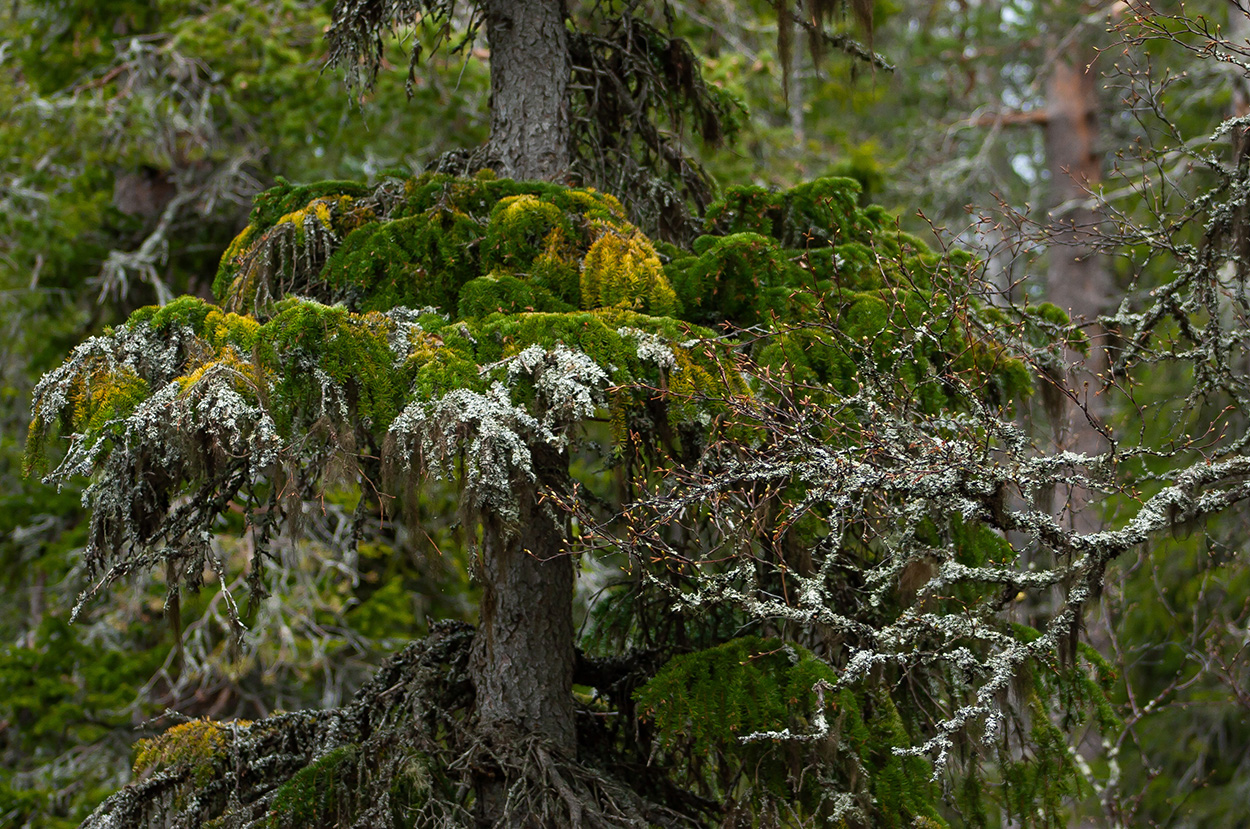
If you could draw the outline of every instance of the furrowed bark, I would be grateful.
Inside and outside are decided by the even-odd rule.
[[[565,552],[565,532],[561,523],[540,501],[537,484],[517,487],[518,522],[513,527],[496,515],[484,515],[479,577],[482,585],[480,619],[470,665],[482,738],[489,742],[536,735],[557,752],[572,757],[576,752],[575,714],[572,693],[574,659],[572,610],[573,562]],[[491,50],[491,133],[489,151],[501,175],[522,179],[556,180],[568,169],[570,136],[568,86],[571,72],[563,0],[483,0],[486,34]],[[476,775],[477,821],[485,827],[524,821],[523,815],[504,820],[509,782],[507,770],[484,768]],[[533,460],[540,480],[558,482],[567,476],[567,457],[550,447],[533,447]]]
[[[483,587],[479,625],[470,664],[482,737],[503,746],[521,736],[538,736],[559,753],[572,758],[576,752],[575,715],[572,692],[574,661],[572,606],[574,577],[573,560],[566,552],[563,523],[541,502],[538,485],[531,484],[517,488],[518,523],[513,527],[494,515],[484,515],[479,576]],[[508,783],[507,774],[495,769],[483,769],[477,778],[478,818],[481,825],[498,826],[504,814]],[[550,447],[533,447],[533,457],[540,479],[559,481],[567,474],[567,458]]]
[[[567,89],[571,70],[564,19],[565,15],[562,0],[487,0],[484,4],[486,32],[491,51],[491,153],[499,162],[501,174],[519,179],[557,179],[569,166],[570,125]]]

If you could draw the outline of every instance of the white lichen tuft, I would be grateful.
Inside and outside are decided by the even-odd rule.
[[[508,390],[496,381],[485,394],[465,389],[454,390],[433,401],[419,401],[411,404],[391,423],[390,432],[396,439],[396,451],[405,468],[411,470],[418,464],[435,477],[450,477],[463,451],[464,462],[462,482],[467,496],[475,506],[492,508],[504,516],[516,515],[513,488],[517,480],[534,480],[530,447],[545,431],[537,419],[510,401]]]
[[[665,371],[674,371],[678,369],[678,363],[669,343],[654,333],[647,332],[631,327],[621,327],[617,332],[620,336],[634,340],[638,360],[654,364]]]
[[[536,397],[535,404],[545,432],[544,439],[561,449],[565,446],[569,429],[594,414],[596,409],[605,405],[605,391],[609,380],[607,372],[585,354],[560,345],[549,351],[535,345],[527,348],[512,358],[496,365],[506,366],[506,376],[510,385],[515,385],[520,378],[527,377],[532,380]]]
[[[608,374],[583,353],[558,344],[553,350],[532,345],[511,358],[483,367],[482,374],[498,376],[485,393],[464,389],[454,390],[433,401],[413,401],[393,422],[389,431],[395,439],[396,459],[408,472],[419,468],[438,477],[449,477],[463,458],[462,483],[471,506],[490,509],[507,518],[516,514],[514,489],[518,481],[533,482],[536,477],[532,462],[532,447],[542,444],[562,450],[567,447],[571,429],[604,405]],[[534,399],[525,402],[515,399],[521,379],[528,380]]]

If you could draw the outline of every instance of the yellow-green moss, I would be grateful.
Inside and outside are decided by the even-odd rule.
[[[173,382],[179,385],[183,393],[190,391],[208,374],[224,368],[232,379],[231,387],[249,400],[256,400],[266,382],[262,368],[252,361],[244,358],[233,346],[226,346],[210,358],[201,363],[188,373],[175,378]]]
[[[379,438],[404,406],[458,389],[484,390],[500,375],[483,369],[533,346],[579,348],[610,375],[609,417],[617,441],[626,441],[635,411],[661,397],[671,425],[709,423],[732,396],[748,393],[732,350],[713,343],[711,327],[786,326],[750,346],[755,362],[839,395],[853,392],[865,367],[893,375],[925,413],[961,406],[968,389],[997,404],[1027,394],[1033,378],[1025,365],[963,319],[993,312],[969,300],[954,313],[951,289],[971,265],[969,257],[942,259],[899,230],[884,210],[859,207],[857,184],[845,179],[820,180],[785,192],[733,187],[708,213],[708,232],[687,252],[665,245],[663,254],[627,220],[619,202],[606,194],[547,183],[428,175],[403,183],[389,182],[372,189],[336,181],[304,186],[283,184],[259,196],[249,224],[225,253],[218,295],[230,298],[226,308],[191,297],[135,312],[126,328],[149,324],[157,335],[187,334],[175,375],[186,392],[215,367],[229,369],[246,401],[265,410],[282,438],[296,438],[324,417],[361,422]],[[70,402],[57,412],[36,412],[28,445],[34,457],[58,423],[91,435],[153,393],[136,374],[96,378],[91,368],[79,368]],[[327,247],[299,264],[255,266],[257,252],[303,228],[320,228]],[[426,310],[414,326],[386,313],[399,307]],[[1040,307],[1033,330],[1059,324],[1050,310]],[[646,337],[650,358],[639,358],[640,341],[625,329]],[[280,298],[281,289],[317,300]]]
[[[174,726],[157,736],[149,739],[140,740],[135,746],[136,755],[133,770],[136,775],[181,766],[187,766],[196,785],[201,786],[208,782],[227,756],[229,745],[228,733],[219,724],[207,719],[199,719]]]
[[[564,212],[556,205],[533,194],[524,194],[502,198],[493,209],[483,243],[483,263],[485,267],[512,270],[526,270],[535,257],[547,247],[548,237],[557,231],[567,234],[571,230]]]
[[[675,292],[664,274],[659,258],[649,240],[633,227],[622,231],[605,222],[596,222],[598,237],[590,247],[583,261],[580,283],[582,308],[616,307],[662,317],[678,315],[680,309]]]

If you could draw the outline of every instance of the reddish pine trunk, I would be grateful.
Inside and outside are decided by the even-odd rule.
[[[1054,433],[1061,448],[1094,455],[1107,450],[1106,441],[1091,424],[1081,406],[1099,420],[1107,413],[1106,395],[1097,395],[1108,366],[1107,333],[1093,321],[1106,310],[1112,293],[1111,275],[1102,256],[1093,249],[1091,239],[1098,230],[1100,215],[1088,203],[1088,190],[1101,180],[1101,156],[1098,149],[1096,77],[1083,63],[1056,60],[1047,83],[1046,151],[1051,183],[1052,219],[1056,228],[1049,251],[1047,299],[1069,312],[1075,322],[1084,324],[1092,346],[1082,371],[1070,371],[1065,381],[1077,401],[1064,406]],[[1073,488],[1054,509],[1067,507],[1070,524],[1080,531],[1095,531],[1102,522],[1086,490]],[[1080,354],[1068,354],[1070,363],[1079,364]]]

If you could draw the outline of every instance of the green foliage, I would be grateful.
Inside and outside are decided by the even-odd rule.
[[[759,187],[729,187],[725,198],[710,207],[705,221],[712,235],[695,241],[693,258],[675,259],[667,270],[684,304],[691,307],[695,319],[766,319],[775,314],[790,320],[796,310],[792,297],[797,288],[808,288],[821,296],[888,288],[928,291],[951,282],[965,282],[970,261],[966,254],[945,258],[929,250],[921,241],[899,230],[896,221],[878,206],[858,207],[859,184],[852,179],[830,178],[775,192]]]
[[[848,688],[832,693],[837,676],[830,666],[800,646],[775,639],[743,637],[700,651],[674,657],[635,693],[643,717],[656,723],[658,743],[675,757],[722,759],[704,764],[690,759],[688,773],[707,775],[721,797],[734,797],[734,790],[723,788],[740,774],[748,775],[756,789],[750,796],[758,800],[770,796],[785,800],[805,815],[827,814],[834,809],[832,790],[853,792],[862,803],[872,803],[867,811],[874,826],[946,825],[939,812],[943,798],[931,779],[932,766],[921,758],[897,756],[892,750],[909,746],[912,740],[889,695],[879,690],[860,694]],[[809,750],[794,738],[807,739]],[[863,784],[869,791],[856,791]]]
[[[7,644],[0,649],[0,757],[0,815],[13,824],[49,829],[75,826],[87,816],[94,804],[119,786],[118,769],[125,766],[125,747],[117,737],[130,733],[132,718],[150,713],[140,701],[140,690],[159,666],[164,655],[139,636],[131,640],[138,646],[124,649],[86,641],[62,619],[49,616],[24,645]],[[64,751],[87,751],[101,762],[80,768],[69,781],[44,774],[39,765],[57,760]],[[72,797],[61,789],[73,784]],[[56,557],[41,566],[54,565]]]
[[[280,829],[333,825],[339,816],[340,798],[350,784],[344,778],[354,775],[358,752],[354,744],[335,748],[300,770],[275,791],[271,809],[271,826]]]
[[[327,197],[336,202],[345,199],[351,200],[368,194],[371,189],[360,183],[352,181],[323,181],[308,185],[294,185],[279,176],[278,184],[254,197],[248,225],[262,232],[279,223],[286,217],[295,215]]]
[[[819,679],[831,684],[837,679],[832,668],[801,647],[756,637],[742,637],[703,651],[676,656],[635,694],[645,716],[655,722],[664,745],[669,748],[684,742],[697,754],[741,749],[740,737],[759,732],[780,731],[799,718],[810,718],[816,708],[814,686]]]
[[[413,609],[414,599],[411,589],[399,578],[391,578],[359,605],[349,610],[346,619],[353,629],[372,639],[383,639],[393,636],[398,632],[410,631],[416,628],[417,619]]]
[[[110,730],[128,719],[125,710],[135,702],[137,689],[160,663],[161,655],[147,650],[133,655],[119,650],[95,648],[81,640],[62,619],[45,619],[29,647],[7,645],[0,653],[0,719],[11,724],[6,737],[11,744],[17,740],[25,751],[53,750],[56,745],[92,743],[107,735]]]
[[[780,319],[790,321],[753,347],[760,365],[849,394],[865,369],[897,377],[899,399],[914,397],[927,414],[962,405],[960,388],[977,387],[998,406],[1027,393],[1032,379],[1023,364],[979,333],[977,302],[953,305],[969,259],[939,256],[894,227],[887,213],[858,205],[858,185],[849,179],[822,180],[779,193],[739,187],[708,213],[710,230],[687,255],[665,246],[668,266],[610,195],[547,183],[428,175],[366,188],[334,181],[296,187],[285,182],[260,197],[250,224],[225,254],[217,284],[220,306],[192,297],[135,312],[126,325],[84,346],[39,388],[27,448],[36,463],[52,434],[76,435],[65,469],[100,470],[109,451],[145,456],[158,450],[145,420],[195,427],[168,436],[181,446],[152,459],[167,468],[157,480],[172,495],[216,482],[239,488],[276,460],[355,484],[364,470],[366,446],[387,447],[401,412],[420,423],[426,404],[458,391],[484,395],[503,382],[511,404],[545,422],[549,416],[532,380],[519,376],[513,362],[530,349],[574,349],[606,376],[614,454],[634,440],[676,442],[654,419],[659,413],[694,451],[710,419],[747,390],[729,349],[713,343],[699,321],[745,326]],[[150,538],[163,502],[140,494],[154,483],[136,481],[95,486],[129,492],[133,504],[96,521],[96,545],[132,532]],[[158,404],[186,414],[150,412]]]

